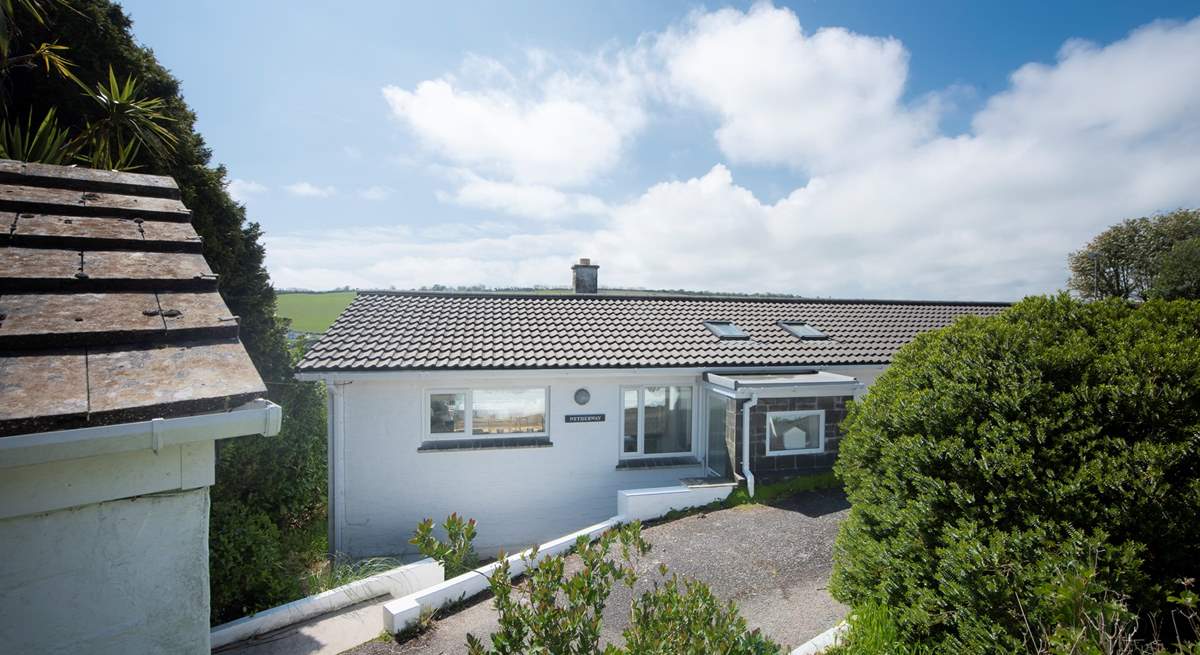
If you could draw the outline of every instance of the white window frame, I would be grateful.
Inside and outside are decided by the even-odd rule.
[[[619,427],[617,435],[618,456],[620,460],[647,459],[687,456],[697,456],[698,440],[698,398],[697,385],[664,382],[620,386],[618,400]],[[692,401],[690,422],[691,430],[691,450],[668,453],[644,454],[645,389],[649,387],[665,387],[690,388]],[[637,453],[624,452],[624,395],[627,390],[638,390],[638,418]]]
[[[826,423],[825,410],[821,409],[814,410],[794,410],[770,412],[766,414],[765,438],[766,456],[778,456],[802,454],[817,454],[825,452],[825,441]],[[799,418],[813,415],[820,416],[818,448],[772,450],[771,441],[773,429],[772,417],[793,418]]]
[[[461,387],[426,389],[424,393],[423,420],[423,431],[425,439],[483,439],[529,437],[548,437],[551,417],[550,402],[550,387],[545,385],[479,385],[475,387]],[[527,432],[500,434],[474,434],[473,429],[473,391],[533,390],[531,389],[542,389],[545,400],[544,429],[540,432]],[[432,396],[441,394],[464,394],[464,432],[433,433],[431,429],[432,409]]]

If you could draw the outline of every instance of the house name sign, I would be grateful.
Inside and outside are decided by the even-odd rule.
[[[585,423],[604,422],[606,414],[601,413],[596,414],[569,414],[564,416],[565,422],[568,423]]]

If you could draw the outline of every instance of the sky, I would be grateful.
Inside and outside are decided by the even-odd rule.
[[[216,162],[227,166],[230,191],[264,229],[268,270],[277,288],[417,288],[430,285],[567,286],[572,262],[584,256],[599,264],[601,286],[906,299],[1010,300],[1065,288],[1067,254],[1119,220],[1200,204],[1200,6],[1195,2],[1022,2],[990,3],[829,0],[701,5],[689,2],[343,3],[126,0],[136,36],[178,77]]]

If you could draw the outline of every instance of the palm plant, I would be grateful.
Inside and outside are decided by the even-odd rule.
[[[94,168],[117,170],[131,170],[137,168],[136,161],[144,146],[160,157],[168,156],[174,149],[178,139],[163,124],[174,120],[163,113],[166,103],[162,98],[142,96],[140,80],[130,74],[121,84],[110,66],[107,81],[97,83],[94,90],[84,89],[99,109],[99,118],[88,122],[79,137],[81,144],[79,159]]]
[[[18,122],[0,121],[0,158],[64,165],[73,163],[78,155],[80,145],[77,139],[72,139],[68,130],[58,126],[55,108],[50,108],[35,129],[33,123],[33,114],[31,110],[24,125]]]

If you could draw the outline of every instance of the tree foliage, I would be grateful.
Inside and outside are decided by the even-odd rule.
[[[14,0],[3,15],[12,21],[0,27],[8,52],[0,79],[4,118],[10,125],[19,120],[31,127],[53,112],[52,126],[73,135],[86,135],[105,155],[91,162],[99,167],[123,162],[144,172],[172,176],[180,186],[183,201],[193,212],[193,225],[203,241],[204,255],[219,278],[220,292],[232,312],[239,317],[240,337],[268,388],[268,396],[284,408],[283,429],[277,438],[247,437],[218,443],[217,484],[212,488],[211,575],[214,621],[226,620],[291,599],[294,579],[305,573],[293,558],[300,549],[312,550],[310,542],[325,515],[325,409],[323,392],[316,384],[295,382],[291,376],[294,352],[289,350],[283,325],[275,318],[275,296],[265,269],[261,229],[226,192],[226,169],[211,165],[211,153],[194,127],[196,118],[181,96],[180,84],[147,49],[133,41],[130,20],[118,5],[107,0]],[[11,65],[16,57],[37,51],[42,43],[68,48],[50,51],[71,58],[73,79],[50,66]],[[270,581],[260,584],[248,578],[242,562],[250,550]],[[132,132],[148,147],[129,148]],[[39,11],[36,17],[25,10],[31,5]],[[83,93],[80,83],[94,92]]]
[[[853,508],[838,537],[831,590],[838,599],[858,607],[874,602],[891,608],[907,642],[935,646],[937,652],[981,653],[1019,650],[1028,625],[1054,625],[1054,605],[1041,590],[1060,576],[1064,562],[1094,562],[1097,583],[1126,599],[1141,616],[1165,615],[1166,597],[1179,580],[1200,574],[1200,398],[1200,301],[1151,301],[1137,308],[1117,299],[1085,304],[1065,296],[1029,298],[993,318],[964,317],[947,329],[922,335],[902,349],[862,402],[851,408],[836,470],[844,482]]]
[[[471,655],[513,655],[529,653],[592,655],[707,655],[714,652],[729,655],[764,655],[780,653],[780,647],[757,631],[751,631],[732,603],[721,603],[702,582],[671,577],[635,599],[630,609],[631,624],[623,633],[625,646],[600,645],[603,612],[614,586],[621,583],[632,589],[639,579],[634,559],[649,552],[650,546],[644,539],[638,522],[605,533],[594,543],[581,535],[574,546],[581,565],[577,571],[568,575],[565,556],[549,556],[538,562],[536,550],[524,558],[529,568],[524,591],[512,584],[509,563],[503,560],[490,579],[500,625],[490,638],[490,646],[468,634],[468,648]],[[620,559],[610,556],[614,546],[620,549]],[[660,565],[659,576],[667,576],[666,567]]]
[[[1096,299],[1108,297],[1137,300],[1147,299],[1158,275],[1165,262],[1164,257],[1178,243],[1200,237],[1200,210],[1192,209],[1127,220],[1106,230],[1097,236],[1082,249],[1069,255],[1068,260],[1071,275],[1068,286],[1086,299]]]
[[[1149,291],[1149,296],[1168,300],[1179,299],[1200,299],[1200,236],[1175,243],[1171,250],[1163,254],[1159,261],[1159,270],[1153,286]]]

